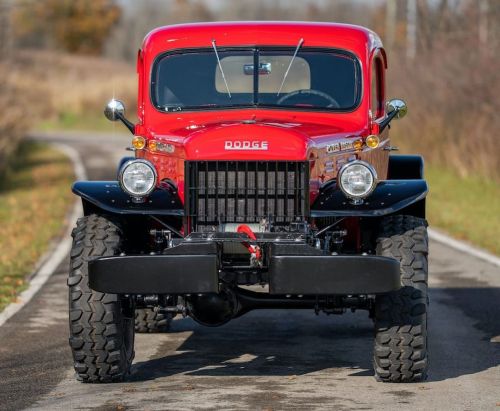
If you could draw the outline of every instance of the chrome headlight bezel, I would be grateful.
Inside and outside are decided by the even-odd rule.
[[[135,198],[140,198],[148,196],[155,188],[157,183],[158,177],[157,172],[153,164],[147,160],[141,159],[135,159],[127,161],[123,164],[119,172],[119,183],[122,190],[131,196]],[[146,191],[141,193],[135,193],[130,190],[126,186],[124,182],[124,176],[127,169],[129,166],[139,163],[146,165],[152,171],[154,179],[153,178],[153,183],[150,188]]]
[[[346,197],[352,199],[363,199],[368,197],[375,189],[378,183],[378,180],[376,171],[372,165],[364,161],[360,160],[354,160],[343,165],[340,170],[337,176],[337,184]],[[359,195],[348,192],[342,184],[342,176],[346,170],[355,165],[360,165],[364,167],[371,173],[372,177],[372,183],[370,189]]]

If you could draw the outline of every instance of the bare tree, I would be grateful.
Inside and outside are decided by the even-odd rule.
[[[12,45],[11,17],[13,8],[11,0],[4,0],[0,5],[0,60],[4,59],[5,57],[9,55]]]
[[[480,46],[483,53],[487,51],[488,47],[488,30],[489,4],[489,0],[479,0],[479,20],[478,24],[479,28],[478,30],[479,40]]]
[[[407,0],[407,36],[406,55],[407,59],[412,60],[416,57],[417,38],[417,5],[416,0]]]
[[[397,5],[396,0],[386,0],[386,25],[385,42],[387,49],[393,49],[394,45],[396,26],[397,10]]]

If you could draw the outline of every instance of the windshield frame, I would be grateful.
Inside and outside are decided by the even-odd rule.
[[[266,104],[243,104],[221,105],[213,107],[202,106],[198,107],[193,106],[183,109],[167,111],[155,101],[156,87],[155,77],[161,60],[167,56],[191,53],[198,53],[203,52],[214,53],[213,48],[208,47],[203,47],[172,49],[158,54],[155,58],[151,67],[149,78],[149,99],[152,106],[159,112],[163,114],[173,114],[208,111],[226,111],[251,109],[307,112],[332,113],[350,113],[356,111],[361,104],[364,94],[364,89],[362,67],[360,60],[354,53],[348,50],[336,48],[305,46],[301,46],[300,52],[316,52],[342,54],[352,59],[355,66],[355,73],[356,99],[353,106],[345,108],[312,107],[290,106],[286,106]],[[264,46],[217,46],[218,53],[234,51],[248,51],[254,53],[254,65],[256,68],[260,51],[285,51],[293,53],[296,47],[292,46],[277,46],[268,45]],[[254,75],[254,84],[253,99],[255,102],[258,95],[258,89],[255,87],[258,82],[258,75]]]

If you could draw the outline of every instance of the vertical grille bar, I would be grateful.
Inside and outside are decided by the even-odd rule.
[[[288,216],[288,200],[289,196],[288,187],[288,167],[289,163],[287,161],[285,164],[285,169],[284,188],[284,195],[285,193],[284,200],[284,215],[286,219]]]
[[[254,194],[254,199],[255,197],[254,204],[254,215],[257,219],[259,216],[259,206],[258,208],[259,200],[259,190],[258,177],[258,173],[259,163],[255,163],[254,180],[254,189],[255,187]],[[249,217],[251,216],[246,216]]]
[[[214,203],[215,201],[215,219],[213,220],[217,221],[218,220],[219,212],[219,191],[220,193],[219,184],[219,163],[217,160],[215,163],[215,172],[214,176],[215,190],[214,196],[215,198]]]
[[[226,162],[225,173],[225,189],[224,208],[224,216],[229,217],[230,217],[228,213],[228,199],[229,193],[230,187],[229,189],[228,170],[229,164],[230,163]]]
[[[234,212],[234,222],[237,222],[238,220],[239,202],[238,198],[239,198],[239,162],[235,162],[235,191]]]
[[[302,214],[302,209],[301,204],[302,204],[300,188],[300,184],[302,177],[301,168],[299,163],[295,163],[295,170],[294,191],[294,207],[296,211],[296,213]]]
[[[205,182],[204,180],[205,186],[205,191],[204,189],[205,195],[205,204],[204,213],[205,211],[204,223],[206,224],[208,219],[209,201],[209,182],[208,163],[205,163]],[[196,186],[198,186],[198,179],[196,179]]]
[[[278,185],[279,165],[280,164],[277,160],[274,164],[274,217],[276,221],[277,222],[281,222],[278,213],[279,213],[278,198]]]
[[[247,216],[248,214],[248,190],[249,192],[248,183],[248,174],[249,176],[248,169],[248,162],[245,162],[245,204],[244,202],[245,211],[244,216]]]
[[[188,185],[188,190],[186,190],[194,201],[191,202],[191,211],[194,212],[198,209],[199,194],[199,190],[196,189],[198,178],[197,179],[198,173],[198,164],[191,164],[189,175],[189,179],[187,183]],[[187,205],[190,201],[185,201]],[[194,226],[196,223],[196,221],[193,221]]]

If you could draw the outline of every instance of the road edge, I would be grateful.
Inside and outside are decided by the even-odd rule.
[[[500,267],[500,258],[484,250],[474,246],[469,243],[455,239],[440,231],[434,229],[428,228],[428,234],[430,239],[438,242],[458,251],[464,252],[479,259],[483,260],[490,263],[495,266]]]
[[[35,269],[29,277],[29,285],[27,289],[20,293],[16,301],[8,305],[0,314],[0,327],[4,325],[7,321],[25,306],[36,294],[42,287],[58,267],[69,252],[71,248],[71,231],[77,219],[82,213],[81,201],[76,200],[71,211],[67,217],[66,226],[62,239],[51,244],[48,251],[44,253],[38,261]],[[77,150],[68,145],[61,143],[48,143],[53,147],[62,152],[70,159],[73,165],[74,173],[77,180],[87,180],[87,175],[82,160]]]

